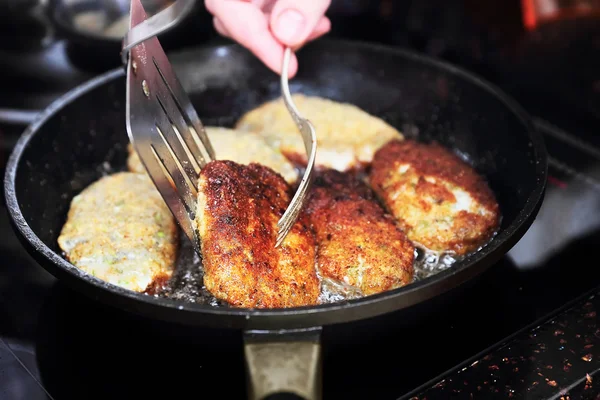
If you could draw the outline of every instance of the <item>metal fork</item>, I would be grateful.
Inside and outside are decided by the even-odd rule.
[[[282,97],[287,109],[302,135],[306,151],[308,155],[307,164],[303,177],[297,190],[288,207],[278,223],[278,233],[276,247],[279,246],[291,229],[307,200],[309,191],[313,181],[313,174],[317,148],[316,133],[314,128],[311,122],[301,116],[292,99],[288,81],[288,70],[292,51],[289,47],[285,49],[281,77],[281,83]]]
[[[130,29],[123,41],[122,59],[127,66],[126,109],[126,124],[129,138],[143,165],[183,231],[193,244],[196,251],[200,253],[200,245],[194,222],[200,170],[207,164],[216,158],[205,129],[185,91],[178,80],[156,36],[174,26],[193,5],[194,0],[178,0],[170,6],[148,19],[140,0],[131,0]],[[300,117],[291,100],[287,79],[287,71],[292,50],[287,49],[284,56],[282,80],[282,93],[287,107],[302,133],[309,160],[306,171],[296,193],[278,224],[276,247],[281,244],[296,220],[306,200],[308,190],[312,181],[312,173],[316,152],[316,139],[314,129],[308,121]]]

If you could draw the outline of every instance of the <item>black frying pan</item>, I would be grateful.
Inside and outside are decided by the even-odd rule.
[[[305,47],[299,53],[299,73],[292,83],[292,90],[352,103],[400,128],[407,137],[439,141],[470,161],[488,180],[498,199],[503,217],[501,230],[488,246],[437,275],[402,288],[366,298],[319,306],[290,309],[260,310],[216,308],[207,305],[189,304],[134,293],[105,283],[78,270],[61,257],[56,241],[72,197],[99,177],[105,162],[121,170],[125,166],[127,137],[125,129],[125,75],[121,69],[107,73],[73,90],[51,105],[26,131],[16,146],[7,166],[5,185],[7,204],[16,230],[25,245],[42,266],[74,288],[93,298],[126,310],[155,318],[183,323],[244,330],[249,371],[289,368],[288,377],[295,372],[302,378],[317,371],[320,327],[338,324],[354,334],[352,326],[373,317],[389,314],[396,319],[404,318],[420,306],[471,279],[493,264],[517,242],[530,226],[541,204],[546,182],[547,156],[541,135],[534,130],[527,115],[510,99],[493,87],[468,73],[449,65],[405,51],[368,44],[321,40]],[[269,71],[247,51],[237,46],[224,46],[171,54],[170,59],[205,124],[231,126],[244,111],[279,95],[278,77]],[[285,386],[272,386],[272,391],[282,390],[295,391],[309,397],[312,388],[301,380]],[[252,375],[252,393],[269,393],[266,381]]]

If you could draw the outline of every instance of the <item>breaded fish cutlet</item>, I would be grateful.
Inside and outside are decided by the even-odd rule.
[[[259,163],[268,167],[281,174],[288,183],[293,184],[298,178],[298,173],[293,165],[283,155],[277,148],[270,147],[262,137],[254,133],[245,131],[236,130],[220,127],[204,127],[214,149],[216,158],[220,160],[227,160],[246,165],[252,162]],[[133,147],[130,142],[128,149],[129,155],[127,161],[128,171],[140,173],[146,173],[146,171]]]
[[[488,241],[498,228],[500,219],[499,208],[493,193],[483,178],[471,167],[446,148],[436,143],[425,144],[410,140],[389,142],[375,154],[370,173],[370,184],[389,210],[396,218],[402,228],[414,243],[435,251],[450,251],[461,256],[475,250]]]
[[[319,97],[294,94],[293,99],[302,116],[311,121],[317,131],[317,147],[316,166],[344,171],[360,169],[370,162],[376,150],[392,139],[402,139],[403,137],[399,131],[381,119],[371,115],[352,104],[342,103]],[[237,129],[257,132],[273,147],[278,148],[287,157],[298,165],[305,166],[307,162],[306,153],[301,135],[285,106],[280,98],[264,104],[244,114],[236,124]]]
[[[322,277],[345,283],[361,290],[364,295],[370,295],[400,287],[412,282],[413,278],[414,247],[403,232],[398,228],[394,220],[377,202],[374,194],[368,186],[353,176],[333,170],[319,172],[315,179],[307,209],[317,240],[317,263],[319,272]]]
[[[58,239],[59,246],[69,261],[78,268],[107,282],[137,292],[152,292],[166,282],[172,275],[176,259],[178,246],[178,230],[175,220],[151,180],[146,175],[124,172],[103,177],[86,188],[72,200],[67,219]]]
[[[211,161],[200,173],[196,222],[198,229],[205,272],[204,285],[216,298],[224,301],[235,307],[254,308],[283,308],[316,304],[321,291],[315,265],[315,240],[305,213],[301,215],[281,245],[275,248],[278,221],[284,212],[291,199],[290,187],[281,176],[269,168],[255,163],[244,165],[229,161]]]

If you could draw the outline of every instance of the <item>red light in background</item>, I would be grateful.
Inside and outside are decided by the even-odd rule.
[[[548,176],[548,183],[552,184],[562,189],[566,188],[567,186],[567,184],[565,182],[558,179],[552,176]]]
[[[521,0],[522,13],[523,17],[523,24],[527,30],[532,30],[544,23],[561,19],[573,19],[583,17],[589,17],[593,16],[600,17],[600,0]]]

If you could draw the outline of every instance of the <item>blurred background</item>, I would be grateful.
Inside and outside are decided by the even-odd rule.
[[[599,0],[333,0],[328,14],[332,21],[332,31],[328,36],[367,41],[373,41],[417,50],[463,66],[498,84],[515,96],[534,113],[552,115],[566,124],[575,117],[598,119],[600,115],[598,99],[600,88],[598,51],[600,47]],[[23,111],[37,110],[44,107],[61,93],[96,74],[119,66],[120,39],[127,27],[128,0],[0,0],[0,107]],[[193,10],[178,28],[161,36],[161,42],[167,50],[210,44],[218,40],[202,1],[198,1]],[[172,2],[167,0],[145,0],[146,9],[157,10]],[[26,119],[32,113],[1,114],[5,119]]]

